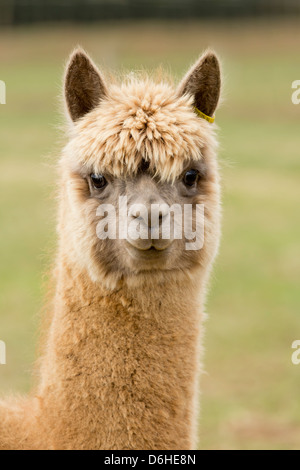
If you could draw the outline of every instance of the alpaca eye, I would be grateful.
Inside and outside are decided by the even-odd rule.
[[[94,174],[92,174],[91,177],[92,182],[95,189],[102,189],[107,185],[107,181],[105,177],[103,175],[99,174],[100,175]]]
[[[190,170],[185,173],[183,181],[186,186],[190,186],[190,187],[196,184],[198,180],[199,176],[199,172],[196,170],[192,170],[194,169]]]

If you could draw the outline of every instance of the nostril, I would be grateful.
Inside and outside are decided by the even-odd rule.
[[[135,220],[139,222],[140,223],[148,225],[148,217],[149,217],[147,208],[144,204],[140,203],[136,204],[133,204],[133,205],[129,207],[128,215],[131,220]]]
[[[169,208],[167,205],[167,209],[164,208],[159,214],[159,221],[161,222],[166,219],[169,215]]]
[[[164,213],[160,213],[159,216],[159,223],[161,226],[166,219],[168,214]]]
[[[162,204],[157,204],[157,203],[151,206],[151,227],[154,227],[153,228],[162,226],[164,222],[168,217],[169,211],[169,207],[166,203]]]
[[[133,220],[134,220],[142,226],[144,226],[148,227],[150,222],[149,222],[148,218],[144,218],[143,216],[139,215],[132,215]]]

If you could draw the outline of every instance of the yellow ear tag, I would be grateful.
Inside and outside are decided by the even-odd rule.
[[[197,115],[212,124],[215,122],[215,116],[212,117],[208,116],[199,110],[198,108],[194,107],[194,109]]]

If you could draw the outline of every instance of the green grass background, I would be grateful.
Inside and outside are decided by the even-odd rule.
[[[63,122],[60,101],[61,80],[64,62],[76,43],[82,44],[103,68],[116,71],[145,68],[151,70],[161,64],[179,79],[199,53],[208,46],[214,47],[222,57],[225,76],[224,102],[217,115],[217,122],[220,127],[220,161],[223,183],[223,235],[220,253],[214,273],[207,308],[205,374],[202,379],[202,410],[200,422],[201,449],[300,449],[300,367],[291,364],[292,342],[300,337],[300,292],[299,288],[300,260],[300,181],[300,107],[291,104],[292,82],[300,78],[300,31],[297,22],[279,22],[177,23],[106,24],[82,27],[52,26],[0,31],[0,79],[7,83],[7,104],[0,107],[0,339],[6,341],[8,364],[0,367],[0,393],[23,392],[29,391],[38,335],[39,319],[45,293],[44,283],[55,245],[55,172],[53,166],[58,156],[62,138],[60,127]]]

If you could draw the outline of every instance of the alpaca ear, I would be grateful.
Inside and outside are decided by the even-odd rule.
[[[107,90],[104,82],[97,68],[87,54],[82,49],[77,48],[71,56],[67,66],[64,85],[65,98],[68,111],[72,120],[76,121],[80,118],[94,109],[107,94]]]
[[[215,53],[211,51],[207,51],[195,64],[183,79],[179,86],[179,95],[188,94],[194,96],[194,106],[203,113],[208,116],[213,117],[215,111],[219,102],[221,89],[221,74],[219,61]]]

